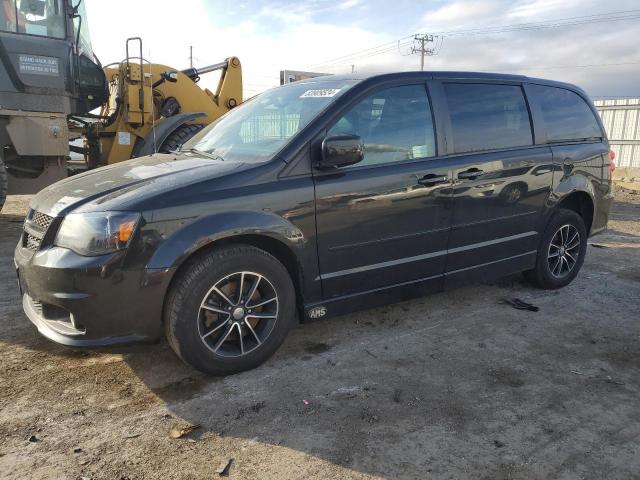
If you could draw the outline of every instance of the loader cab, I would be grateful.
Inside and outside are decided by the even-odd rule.
[[[73,16],[74,32],[76,36],[77,54],[77,84],[79,92],[78,107],[78,112],[88,112],[104,104],[107,100],[109,95],[106,77],[101,65],[93,51],[91,41],[85,6],[83,1],[79,1],[74,8]]]
[[[105,102],[108,96],[106,77],[91,48],[86,14],[82,0],[0,0],[0,209],[7,194],[24,194],[36,192],[45,186],[66,177],[68,173],[66,161],[70,152],[68,122],[69,115],[85,115]]]
[[[92,50],[85,8],[82,0],[11,0],[0,0],[0,102],[2,109],[70,114],[84,114],[104,103],[108,95],[106,79],[101,67]]]

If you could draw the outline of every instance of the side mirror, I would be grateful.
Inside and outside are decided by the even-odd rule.
[[[355,164],[363,160],[364,156],[364,146],[361,137],[357,135],[343,134],[345,135],[335,135],[326,137],[322,143],[321,159],[316,166],[321,169],[337,168]]]

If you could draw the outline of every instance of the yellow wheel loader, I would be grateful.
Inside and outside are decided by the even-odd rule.
[[[102,68],[92,49],[83,0],[3,0],[0,9],[0,210],[7,194],[32,193],[81,169],[92,168],[159,151],[169,151],[177,148],[200,129],[242,102],[242,75],[240,61],[235,56],[215,65],[178,71],[164,65],[152,64],[143,59],[141,39],[127,39],[125,61]],[[215,93],[197,86],[200,75],[220,70],[220,79]],[[69,162],[70,151],[81,155],[81,162]],[[137,47],[135,57],[129,54],[129,46]]]
[[[126,58],[121,63],[106,66],[104,70],[109,89],[109,100],[101,107],[99,115],[88,117],[70,116],[71,131],[84,137],[84,147],[72,146],[72,151],[82,154],[88,169],[158,152],[170,152],[176,150],[204,126],[212,122],[242,101],[242,73],[240,61],[237,57],[228,58],[223,62],[201,68],[193,68],[177,71],[165,65],[146,63],[142,57],[142,40],[138,38],[127,39]],[[201,75],[220,70],[220,76],[215,93],[199,87],[197,83]],[[138,56],[130,57],[130,46],[134,42],[138,47]]]

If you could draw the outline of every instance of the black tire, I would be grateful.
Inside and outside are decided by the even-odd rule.
[[[183,361],[201,371],[213,375],[226,375],[254,368],[268,359],[280,346],[295,323],[296,303],[294,286],[287,269],[269,253],[249,245],[234,245],[215,249],[196,256],[188,262],[175,280],[168,294],[164,311],[165,333],[171,347]],[[213,288],[226,281],[222,289],[232,286],[232,281],[236,282],[236,290],[226,290],[224,294],[237,303],[225,316],[210,311],[224,309],[226,304]],[[276,300],[250,315],[252,311],[249,300],[258,294],[257,303],[269,296],[259,289],[267,289],[275,295]],[[239,272],[245,272],[247,279],[243,294],[238,296],[239,286],[246,279],[236,280]],[[243,311],[241,320],[234,316],[244,295]],[[256,317],[256,313],[265,316],[274,314],[269,320],[253,318],[254,323],[249,323],[249,317]],[[252,292],[253,285],[248,279],[251,274],[261,278]],[[248,351],[236,356],[237,350],[245,346]],[[263,334],[262,342],[257,338]],[[214,353],[215,345],[220,349]],[[202,336],[208,328],[209,333]],[[218,302],[211,302],[214,297]]]
[[[0,156],[0,211],[1,211],[6,200],[7,193],[8,189],[8,174],[3,160]]]
[[[566,286],[574,280],[583,264],[587,247],[587,234],[584,222],[581,216],[571,210],[561,208],[557,210],[548,223],[539,245],[535,268],[524,273],[525,278],[535,286],[545,289],[556,289]],[[579,241],[579,246],[570,248],[575,243],[572,239],[576,233]],[[567,241],[563,244],[561,227],[566,231]],[[560,248],[552,245],[552,241],[556,245],[564,245]],[[559,271],[557,266],[560,261]],[[571,260],[575,257],[575,261]]]
[[[501,193],[501,197],[503,198],[504,202],[508,204],[512,204],[516,203],[521,200],[524,195],[526,194],[527,188],[526,184],[520,183],[517,183],[506,186]]]
[[[180,149],[184,143],[185,143],[190,139],[204,127],[204,125],[196,124],[184,124],[175,129],[164,141],[158,150],[161,153],[171,153]]]

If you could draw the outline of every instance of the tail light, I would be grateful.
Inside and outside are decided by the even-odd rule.
[[[614,151],[610,149],[609,152],[610,163],[609,166],[610,174],[613,174],[615,170],[615,160],[616,156]]]

